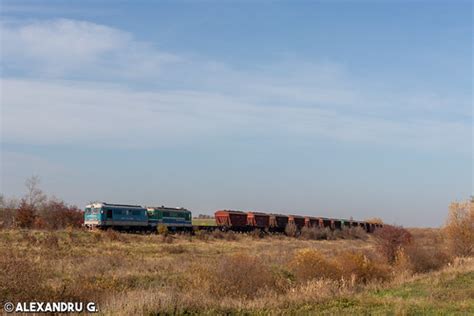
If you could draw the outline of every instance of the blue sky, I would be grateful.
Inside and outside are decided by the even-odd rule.
[[[6,196],[22,196],[25,179],[33,174],[41,176],[43,190],[82,207],[92,199],[113,202],[184,206],[200,214],[223,208],[361,218],[379,216],[387,222],[413,226],[437,226],[444,222],[449,201],[466,199],[472,192],[472,4],[468,2],[355,2],[242,2],[63,1],[1,1],[2,156],[1,191]]]

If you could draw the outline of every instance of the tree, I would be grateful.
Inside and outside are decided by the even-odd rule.
[[[34,175],[29,178],[25,181],[25,185],[27,189],[27,192],[25,198],[25,202],[29,204],[31,207],[36,208],[41,204],[45,202],[47,198],[45,194],[43,192],[39,187],[40,182],[40,178],[38,176]]]
[[[461,256],[470,256],[474,254],[474,202],[471,197],[471,201],[467,201],[462,203],[454,202],[449,205],[449,213],[447,221],[445,225],[444,230],[450,250],[454,255]]]

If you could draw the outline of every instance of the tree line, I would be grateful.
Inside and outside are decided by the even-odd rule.
[[[76,228],[81,227],[83,223],[83,211],[76,206],[68,204],[62,200],[51,196],[48,196],[39,188],[40,180],[38,176],[33,176],[25,181],[26,193],[19,199],[9,199],[0,194],[0,228],[26,228],[49,229],[61,229],[69,227]]]

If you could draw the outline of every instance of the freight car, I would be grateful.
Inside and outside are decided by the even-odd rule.
[[[270,214],[269,231],[274,232],[284,232],[286,227],[287,226],[289,221],[289,217],[287,215],[277,214]]]
[[[247,213],[241,211],[227,210],[219,210],[215,212],[215,216],[216,224],[223,230],[229,230],[229,229],[237,231],[247,231],[250,229],[248,225]]]

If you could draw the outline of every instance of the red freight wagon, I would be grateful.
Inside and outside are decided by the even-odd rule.
[[[247,215],[246,213],[241,211],[225,210],[219,210],[215,212],[215,217],[216,223],[219,227],[220,226],[239,228],[243,228],[247,226]]]
[[[298,229],[301,229],[305,224],[305,218],[303,216],[293,215],[289,215],[289,222],[294,224]]]
[[[247,212],[247,225],[254,227],[263,228],[268,228],[270,225],[270,217],[268,214],[256,212]]]
[[[284,231],[288,223],[289,219],[290,218],[286,215],[276,214],[270,214],[270,219],[269,217],[270,223],[270,228],[277,231]]]

